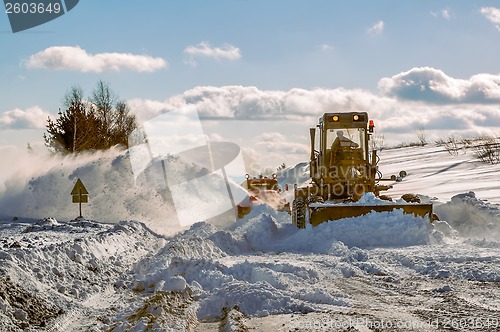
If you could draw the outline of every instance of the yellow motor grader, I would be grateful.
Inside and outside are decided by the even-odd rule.
[[[305,228],[307,223],[316,226],[323,222],[364,215],[373,211],[377,212],[392,211],[396,209],[402,209],[404,213],[427,218],[431,221],[433,217],[432,204],[424,204],[419,202],[418,197],[413,195],[413,202],[393,203],[389,197],[379,194],[393,187],[389,184],[383,185],[382,182],[400,182],[407,174],[402,170],[398,176],[393,175],[389,178],[383,178],[378,168],[378,161],[377,150],[369,150],[369,141],[374,129],[373,119],[369,121],[367,112],[350,112],[348,113],[325,113],[319,120],[318,125],[314,128],[310,128],[311,144],[310,167],[310,181],[302,187],[294,186],[294,199],[292,205],[292,223],[300,228]],[[319,150],[315,150],[316,128],[319,132]],[[373,200],[359,200],[367,193],[372,193]]]

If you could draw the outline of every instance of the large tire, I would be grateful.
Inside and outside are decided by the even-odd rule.
[[[306,209],[305,202],[303,198],[297,198],[293,201],[292,208],[292,223],[300,229],[304,229],[306,225]]]

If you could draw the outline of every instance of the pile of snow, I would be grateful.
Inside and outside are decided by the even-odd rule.
[[[343,219],[327,223],[323,223],[310,230],[310,236],[307,240],[301,237],[308,237],[307,235],[300,233],[300,237],[296,239],[299,243],[306,243],[312,241],[319,242],[328,241],[328,239],[334,239],[343,243],[349,247],[358,247],[362,248],[373,247],[403,247],[415,245],[428,244],[433,240],[438,240],[440,236],[434,236],[434,230],[428,219],[406,214],[400,209],[389,212],[372,212],[364,216]]]
[[[486,201],[477,198],[475,192],[468,192],[453,196],[450,201],[445,204],[435,205],[435,211],[438,215],[440,219],[445,220],[457,231],[463,236],[487,238],[497,239],[500,232],[500,205],[496,204],[492,204]]]
[[[53,218],[46,218],[34,223],[13,223],[1,222],[0,235],[0,304],[0,330],[7,331],[28,328],[47,328],[55,331],[72,330],[71,325],[75,320],[83,320],[110,291],[121,274],[129,270],[134,262],[146,255],[156,251],[165,244],[165,240],[150,230],[143,224],[135,222],[121,222],[117,224],[107,224],[81,219],[68,222],[58,221]],[[106,315],[111,316],[113,311],[108,311]],[[116,283],[115,287],[124,286]]]
[[[354,306],[356,301],[335,285],[342,280],[354,277],[385,278],[394,282],[412,276],[446,280],[446,284],[428,289],[433,293],[454,292],[447,280],[500,281],[500,258],[490,252],[500,249],[500,242],[474,240],[450,247],[447,241],[458,242],[457,238],[446,238],[426,219],[407,215],[398,210],[323,223],[314,228],[298,229],[292,225],[288,214],[278,212],[262,203],[242,220],[223,230],[205,222],[196,223],[187,230],[169,238],[163,238],[150,231],[144,224],[128,222],[112,225],[81,219],[68,222],[47,218],[32,223],[20,222],[0,225],[0,233],[5,239],[0,254],[0,278],[9,290],[8,297],[3,296],[0,306],[0,330],[41,326],[38,317],[42,314],[50,318],[49,326],[63,326],[62,330],[74,329],[73,321],[79,321],[82,327],[88,318],[99,329],[113,331],[142,331],[148,326],[163,330],[186,330],[194,328],[200,321],[223,321],[222,328],[239,325],[244,317],[332,311]],[[98,307],[103,306],[107,318],[96,321],[95,314],[103,310]],[[14,299],[26,296],[30,295],[22,302]]]
[[[337,307],[348,305],[343,296],[325,291],[316,290],[310,286],[318,282],[318,274],[310,269],[282,263],[268,263],[247,261],[233,262],[227,265],[214,260],[200,259],[184,259],[172,257],[169,265],[161,267],[156,264],[145,274],[141,283],[148,286],[145,291],[164,292],[163,280],[171,280],[173,275],[182,275],[186,281],[190,290],[196,294],[195,298],[199,301],[198,319],[205,321],[220,320],[225,308],[239,307],[241,312],[248,316],[266,316],[272,314],[280,314],[298,312],[323,311]]]
[[[275,219],[284,216],[268,210],[264,204],[252,211],[256,216],[236,224],[232,229],[220,230],[207,223],[194,224],[189,230],[177,235],[155,256],[146,258],[136,265],[134,275],[139,277],[137,289],[146,292],[170,291],[173,283],[177,284],[181,275],[182,286],[192,291],[200,302],[197,314],[200,320],[220,320],[225,309],[237,306],[245,316],[263,316],[299,312],[325,311],[333,308],[349,306],[346,296],[339,292],[330,292],[314,287],[322,277],[321,272],[305,264],[299,264],[290,257],[302,257],[306,260],[319,255],[327,254],[331,258],[329,275],[336,275],[341,278],[361,274],[384,274],[384,268],[367,262],[369,255],[365,248],[376,246],[404,246],[426,244],[433,240],[433,227],[426,219],[411,217],[399,211],[365,216],[321,224],[317,227],[300,230],[287,221]],[[131,279],[123,282],[130,283]]]
[[[496,242],[489,242],[484,241],[467,241],[463,243],[444,244],[424,248],[420,247],[410,247],[403,250],[397,249],[382,252],[378,249],[373,250],[373,256],[379,256],[380,263],[375,261],[374,264],[382,264],[382,259],[384,266],[389,266],[390,270],[386,267],[386,271],[394,275],[402,277],[415,274],[437,279],[478,281],[483,282],[500,282],[500,257],[498,254],[500,247],[500,243]]]
[[[439,239],[428,219],[405,214],[400,209],[390,212],[370,213],[364,216],[349,218],[323,223],[314,228],[310,227],[304,230],[298,230],[288,223],[279,224],[269,215],[263,215],[241,226],[236,232],[244,235],[250,246],[256,250],[280,252],[299,252],[330,253],[331,248],[336,248],[339,242],[348,247],[357,247],[364,248],[371,247],[404,246],[427,244]]]

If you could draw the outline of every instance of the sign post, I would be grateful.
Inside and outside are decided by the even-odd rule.
[[[82,218],[82,208],[81,204],[84,203],[88,203],[88,196],[89,194],[82,181],[78,178],[76,183],[72,191],[71,192],[72,198],[72,202],[75,203],[79,203],[79,217]]]

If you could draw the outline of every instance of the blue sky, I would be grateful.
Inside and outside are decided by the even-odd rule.
[[[79,85],[89,94],[98,80],[104,80],[125,100],[131,101],[134,111],[150,115],[162,107],[169,109],[178,104],[195,100],[202,114],[242,121],[234,131],[226,124],[209,123],[212,136],[222,139],[253,141],[254,147],[277,149],[280,145],[265,145],[270,133],[279,136],[283,144],[295,141],[303,148],[288,152],[300,159],[307,146],[307,126],[313,125],[322,112],[332,108],[373,112],[387,141],[409,140],[418,126],[423,126],[436,137],[455,130],[467,134],[495,129],[500,122],[500,5],[495,1],[307,1],[303,0],[279,1],[240,0],[224,1],[159,1],[82,0],[75,8],[60,18],[29,30],[12,34],[6,13],[0,13],[0,145],[19,144],[41,139],[44,124],[39,120],[56,114],[65,93],[72,85]],[[248,133],[244,120],[273,113],[272,105],[278,105],[284,118],[263,126],[262,141],[256,141],[255,124],[248,122]],[[406,119],[406,126],[398,119],[395,112]],[[273,132],[272,125],[284,130]],[[462,120],[471,114],[474,120]]]

